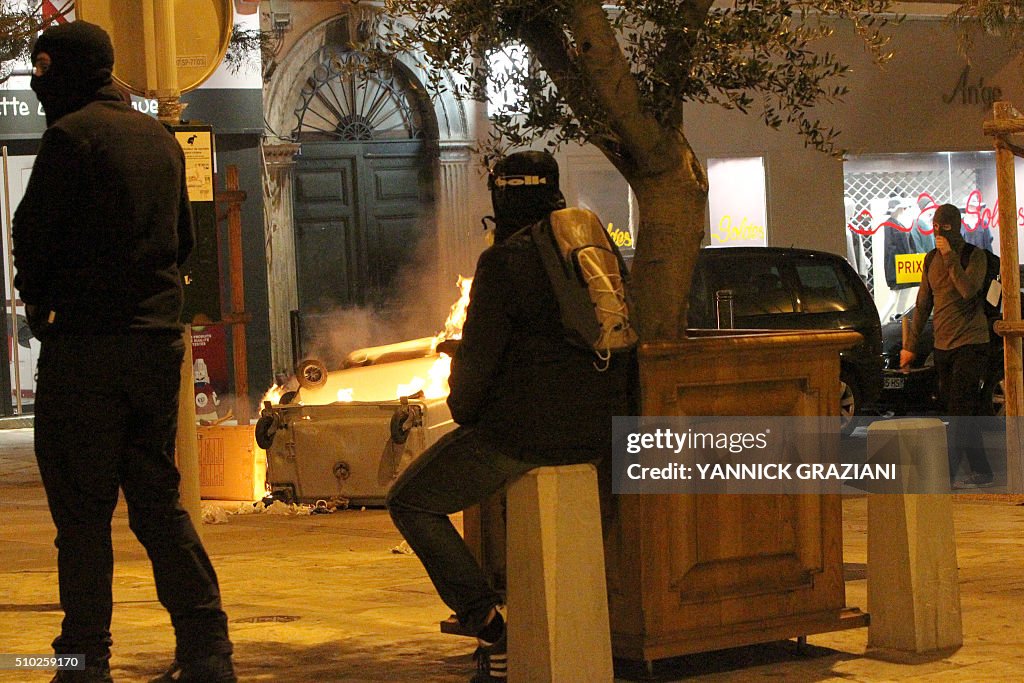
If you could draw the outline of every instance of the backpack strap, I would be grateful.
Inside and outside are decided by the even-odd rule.
[[[965,271],[968,266],[975,246],[969,243],[965,242],[960,254],[960,260],[961,266]],[[923,264],[923,277],[927,277],[927,272],[931,261],[938,252],[938,249],[933,249],[926,254]]]
[[[975,246],[965,241],[963,247],[960,253],[960,261],[962,269],[966,270],[969,264],[971,256],[975,248]]]
[[[927,277],[927,274],[930,263],[936,254],[938,249],[931,249],[925,256],[923,263],[922,270],[923,270],[922,277]]]

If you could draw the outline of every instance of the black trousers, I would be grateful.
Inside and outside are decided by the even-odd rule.
[[[152,563],[158,597],[170,615],[177,639],[176,659],[186,661],[232,651],[215,572],[190,519],[179,503],[179,475],[173,460],[183,343],[176,335],[133,334],[102,336],[53,336],[42,341],[35,408],[35,452],[56,530],[60,601],[65,614],[60,635],[53,642],[55,653],[84,653],[89,664],[103,663],[110,658],[113,561],[110,520],[121,488],[124,492],[131,529],[145,548]]]
[[[972,472],[983,475],[992,475],[992,469],[985,455],[978,421],[963,418],[980,416],[982,411],[980,386],[988,365],[988,344],[971,344],[948,350],[934,349],[934,359],[939,379],[940,391],[948,416],[957,418],[952,421],[949,450],[949,462],[950,478],[955,477],[962,459],[966,457]]]

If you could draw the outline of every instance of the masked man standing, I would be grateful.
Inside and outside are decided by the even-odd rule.
[[[986,273],[986,257],[981,249],[973,249],[964,264],[961,255],[967,247],[960,230],[962,219],[959,209],[950,203],[936,209],[933,220],[936,249],[928,255],[905,348],[901,352],[901,367],[909,367],[916,356],[917,344],[929,316],[933,314],[934,340],[934,359],[947,415],[960,418],[952,422],[949,453],[949,476],[955,478],[963,456],[967,458],[972,473],[953,482],[953,488],[977,488],[993,486],[993,474],[981,444],[981,436],[976,423],[968,418],[981,415],[980,386],[988,364],[989,330],[980,293]]]
[[[194,245],[182,150],[160,123],[132,109],[112,83],[113,47],[105,30],[79,20],[47,29],[34,44],[31,86],[45,110],[47,125],[29,183],[13,222],[16,285],[25,304],[31,328],[41,342],[35,409],[35,451],[57,535],[60,602],[65,613],[60,634],[52,643],[56,654],[85,654],[86,670],[59,671],[53,681],[111,681],[110,667],[113,559],[110,522],[121,488],[127,503],[130,526],[152,561],[159,602],[169,611],[177,642],[174,670],[162,680],[235,682],[229,640],[215,572],[178,495],[179,474],[173,461],[182,347],[180,268]]]

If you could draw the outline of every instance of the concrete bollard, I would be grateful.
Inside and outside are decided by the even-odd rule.
[[[963,641],[955,541],[950,495],[941,493],[909,494],[905,491],[948,491],[949,481],[945,425],[938,419],[915,418],[876,422],[868,428],[868,451],[874,460],[898,463],[902,475],[900,492],[868,495],[867,605],[870,616],[868,645],[918,653],[961,646]]]
[[[187,511],[198,534],[202,537],[203,529],[201,505],[199,455],[195,405],[191,325],[186,325],[182,336],[184,344],[185,353],[181,367],[175,453],[176,464],[181,476],[179,487],[180,502],[183,508]]]
[[[514,683],[601,683],[614,681],[603,548],[596,471],[592,464],[556,467],[540,467],[528,473],[508,487],[507,537],[509,682]]]

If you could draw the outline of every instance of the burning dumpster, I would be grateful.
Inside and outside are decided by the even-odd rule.
[[[395,387],[392,379],[415,377],[415,373],[428,371],[441,357],[435,354],[424,358],[330,372],[324,388],[300,389],[295,401],[265,408],[262,419],[271,439],[267,449],[268,471],[267,481],[275,494],[301,503],[342,496],[354,504],[382,505],[387,489],[400,471],[442,435],[454,428],[446,402],[447,392],[427,398],[421,389],[398,398],[371,395],[375,389],[386,384]],[[347,384],[333,392],[352,396],[353,400],[322,401],[328,385]],[[364,400],[354,400],[361,394],[371,394]]]
[[[315,359],[302,362],[296,370],[299,390],[286,393],[275,386],[264,400],[264,408],[256,427],[256,441],[267,450],[267,484],[275,496],[298,502],[314,502],[320,499],[343,498],[356,505],[382,505],[389,486],[403,469],[439,438],[455,427],[446,403],[451,357],[435,350],[440,341],[460,338],[471,279],[459,280],[462,294],[438,336],[353,351],[347,358],[342,369],[330,371]]]

